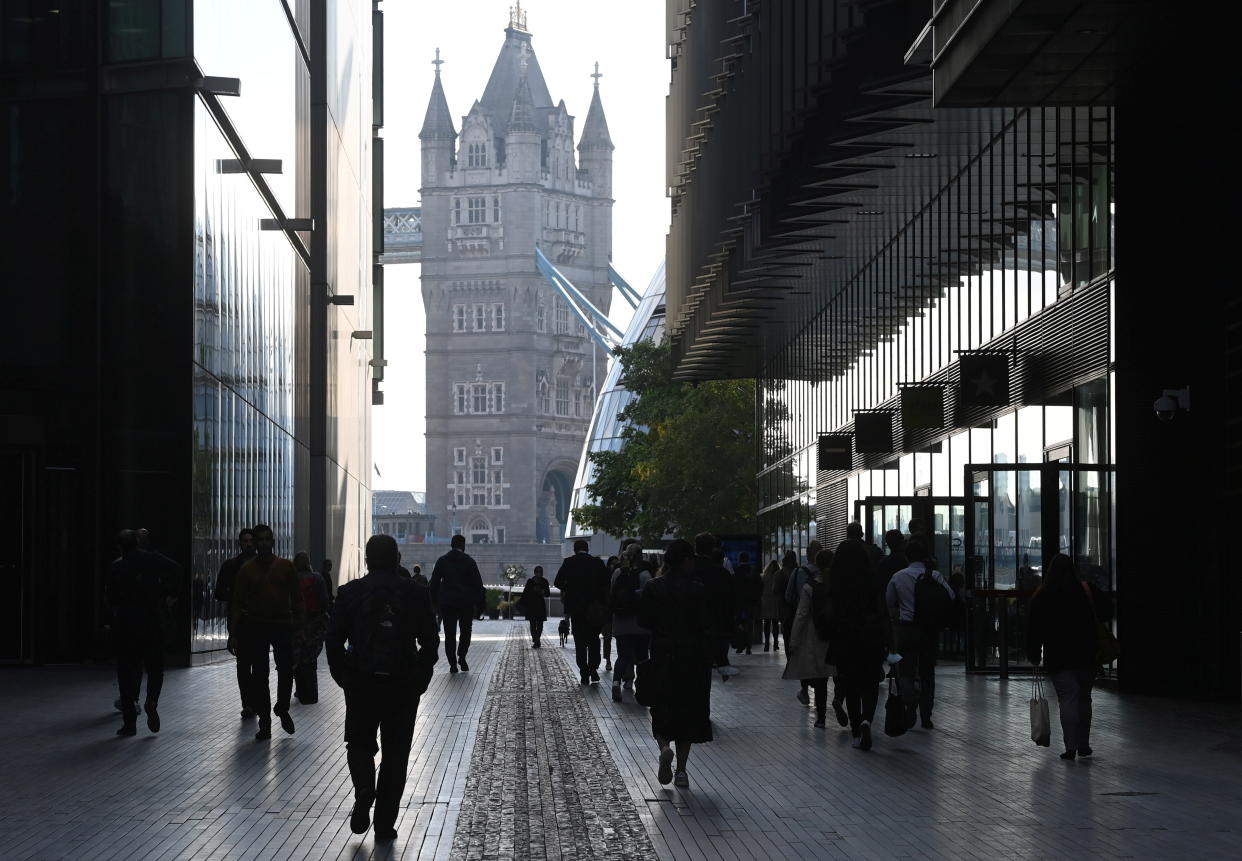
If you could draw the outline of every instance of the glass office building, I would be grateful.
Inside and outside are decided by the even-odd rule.
[[[968,670],[1005,673],[1026,669],[1024,621],[1031,596],[1051,555],[1069,554],[1081,575],[1115,598],[1123,656],[1114,669],[1131,690],[1234,697],[1238,689],[1239,591],[1222,550],[1174,535],[1191,499],[1231,521],[1241,496],[1237,412],[1238,353],[1239,302],[1216,294],[1228,245],[1206,155],[1222,138],[1212,105],[1223,98],[1223,54],[1202,60],[1213,72],[1190,74],[1197,30],[1161,4],[1139,3],[1130,13],[1088,2],[1072,14],[1047,1],[969,15],[969,2],[726,4],[715,10],[669,0],[670,93],[668,182],[674,207],[668,254],[668,326],[680,379],[754,377],[762,429],[756,522],[774,556],[817,539],[832,548],[857,519],[872,542],[921,520],[941,567],[968,592],[970,617],[962,650]],[[1150,530],[1167,523],[1176,552],[1156,550]],[[1181,99],[1186,107],[1172,121],[1164,107]]]
[[[588,456],[596,451],[618,451],[622,444],[622,433],[626,425],[618,416],[635,397],[625,387],[620,362],[613,360],[598,397],[574,483],[571,512],[564,539],[568,554],[572,552],[572,541],[580,537],[594,541],[594,553],[607,557],[620,547],[620,539],[613,536],[584,532],[578,529],[572,514],[573,509],[590,503],[592,499],[586,487],[594,480],[595,468]],[[665,310],[665,267],[663,262],[653,276],[633,314],[622,341],[622,346],[629,346],[648,339],[658,343],[664,338]]]
[[[3,662],[82,660],[107,650],[102,580],[118,528],[147,527],[156,547],[181,566],[185,579],[166,631],[168,650],[187,655],[220,651],[226,636],[222,608],[213,595],[216,571],[236,550],[236,531],[259,521],[273,526],[279,554],[308,550],[317,564],[331,558],[338,580],[356,576],[369,527],[370,411],[372,396],[373,208],[382,205],[374,190],[379,88],[371,62],[383,27],[369,2],[284,3],[279,0],[141,0],[72,4],[32,1],[5,4],[0,21],[0,92],[4,254],[0,256],[0,280],[7,305],[30,322],[29,332],[6,342],[0,361],[6,590],[20,597],[5,610]]]

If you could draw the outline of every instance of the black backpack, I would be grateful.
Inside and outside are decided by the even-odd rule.
[[[417,655],[415,621],[409,613],[411,601],[402,601],[402,586],[413,591],[413,582],[403,580],[395,583],[374,586],[366,591],[360,601],[356,628],[350,632],[351,652],[354,668],[361,676],[378,681],[402,681],[411,679],[415,675]]]
[[[944,587],[932,577],[932,572],[929,567],[917,578],[914,588],[914,620],[917,624],[929,627],[942,628],[951,623],[954,602]]]
[[[834,638],[836,627],[828,583],[811,581],[812,591],[812,620],[818,639],[830,642]]]
[[[638,611],[640,595],[639,591],[641,579],[639,568],[622,569],[611,585],[610,606],[613,613],[620,616],[635,616]]]

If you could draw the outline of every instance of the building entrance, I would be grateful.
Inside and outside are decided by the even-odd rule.
[[[964,498],[917,496],[873,496],[856,502],[855,518],[864,528],[868,541],[885,550],[884,533],[895,529],[907,535],[910,531],[909,525],[912,520],[921,520],[925,531],[932,536],[932,552],[947,579],[952,572],[963,572],[965,561],[964,526],[965,504]]]
[[[1114,592],[1113,467],[1050,462],[1041,464],[997,465],[967,465],[965,486],[969,489],[964,521],[968,615],[966,651],[968,671],[1007,674],[1031,670],[1025,651],[1030,598],[1042,581],[1043,568],[1056,553],[1064,553],[1073,559],[1081,577],[1109,595]]]

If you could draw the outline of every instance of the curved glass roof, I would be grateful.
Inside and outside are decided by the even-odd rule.
[[[588,503],[592,500],[586,488],[594,479],[594,467],[587,458],[590,453],[603,450],[619,450],[622,444],[621,435],[626,423],[619,420],[618,415],[633,399],[633,394],[627,391],[621,379],[621,362],[613,360],[602,385],[579,464],[571,501],[571,511],[565,534],[566,540],[586,533],[577,531],[572,514],[572,509]],[[636,309],[623,339],[623,346],[629,346],[642,340],[662,341],[665,331],[665,265],[663,261],[655,272]]]

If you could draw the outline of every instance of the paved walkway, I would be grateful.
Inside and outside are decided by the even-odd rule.
[[[1242,858],[1242,722],[1238,708],[1096,693],[1095,759],[1069,763],[1027,741],[1027,683],[965,676],[957,666],[940,668],[935,729],[889,739],[878,733],[872,753],[853,750],[842,728],[813,729],[811,711],[793,700],[796,685],[778,679],[784,653],[735,657],[742,674],[712,688],[716,742],[694,748],[688,791],[659,786],[645,709],[612,702],[606,684],[584,690],[572,669],[572,648],[560,649],[551,623],[541,651],[529,650],[520,622],[477,625],[470,672],[449,677],[442,662],[420,709],[397,843],[385,848],[349,832],[350,790],[341,738],[343,701],[324,670],[319,705],[293,708],[298,732],[258,745],[237,715],[231,664],[172,671],[166,679],[161,734],[118,739],[112,673],[98,667],[1,669],[0,858],[665,858],[954,858],[1033,857]]]

